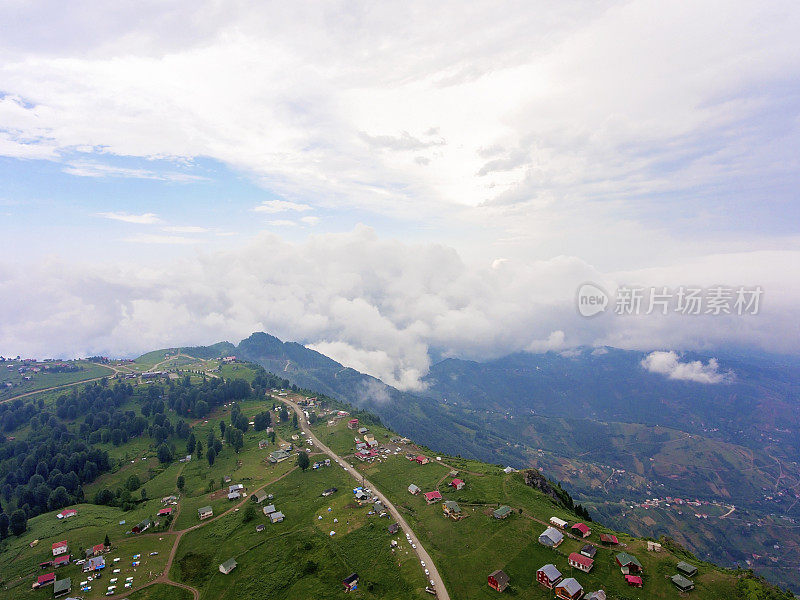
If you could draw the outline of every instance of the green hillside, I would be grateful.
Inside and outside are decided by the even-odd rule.
[[[313,394],[279,390],[288,383],[253,365],[192,356],[185,350],[153,353],[140,361],[140,369],[164,370],[172,373],[146,379],[124,371],[105,385],[93,383],[42,394],[0,406],[7,433],[0,443],[0,474],[3,515],[25,515],[24,531],[14,533],[15,522],[0,522],[0,600],[52,598],[52,588],[31,589],[36,577],[52,571],[72,581],[72,595],[91,600],[105,596],[110,585],[117,585],[112,596],[146,600],[186,600],[196,591],[201,599],[265,598],[296,599],[340,597],[343,578],[356,571],[361,579],[355,597],[396,599],[426,598],[427,576],[404,536],[387,534],[390,520],[354,501],[352,477],[335,464],[302,470],[296,455],[304,453],[312,464],[327,457],[302,439],[293,414],[281,409],[285,400],[304,400]],[[644,565],[644,589],[628,588],[612,559],[616,551],[596,543],[604,527],[593,522],[589,541],[599,548],[591,573],[573,573],[565,558],[584,544],[569,537],[554,551],[536,541],[550,517],[578,520],[571,497],[539,478],[539,490],[527,484],[534,472],[506,472],[499,466],[443,454],[400,440],[374,416],[323,396],[308,411],[319,439],[355,466],[396,505],[432,557],[453,600],[497,597],[486,583],[487,574],[501,568],[512,578],[506,595],[524,598],[553,598],[535,582],[535,569],[552,562],[567,576],[574,575],[587,591],[604,588],[612,599],[680,598],[670,579],[679,560],[687,560],[699,568],[691,598],[753,600],[789,597],[747,573],[730,571],[696,559],[675,545],[649,553],[644,540],[617,533],[622,549],[635,555]],[[379,457],[363,463],[353,458],[355,433],[335,413],[343,408],[371,430],[382,451]],[[110,543],[102,578],[90,580],[74,560],[83,557],[83,549],[102,543],[107,535]],[[457,521],[444,517],[441,502],[429,505],[406,490],[411,483],[457,502],[465,518]],[[39,568],[40,563],[52,560],[51,545],[65,539],[73,560],[69,566]],[[286,516],[282,522],[272,524],[260,509],[270,502]],[[290,459],[275,463],[267,460],[271,452],[293,445]],[[502,504],[512,508],[511,516],[497,521],[491,512]],[[229,501],[228,485],[243,484],[245,496]],[[447,486],[455,471],[467,484],[461,491]],[[131,533],[131,527],[149,518],[154,522],[144,533]],[[432,460],[424,466],[407,459],[406,454],[423,454]],[[261,490],[273,497],[257,505],[250,497]],[[56,514],[67,505],[78,515],[58,520]],[[233,558],[237,566],[226,576],[218,567]],[[200,521],[198,509],[211,506],[214,516]],[[59,450],[69,447],[79,459],[72,461]],[[172,515],[156,515],[163,507],[172,508]],[[170,369],[162,369],[166,361],[180,361]],[[334,488],[336,493],[322,497],[322,491]]]

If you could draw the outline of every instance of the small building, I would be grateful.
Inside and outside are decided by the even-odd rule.
[[[53,597],[58,598],[67,594],[71,591],[71,578],[63,578],[65,579],[56,580],[53,585]]]
[[[269,462],[274,463],[272,464],[283,462],[281,461],[287,460],[291,456],[290,452],[284,449],[279,449],[270,453],[269,458]]]
[[[257,504],[261,503],[267,499],[267,492],[262,489],[254,492],[250,495],[251,500]]]
[[[258,445],[259,449],[264,449],[268,448],[269,444],[269,440],[263,439],[259,441]]]
[[[676,574],[671,577],[671,580],[676,587],[683,592],[688,592],[694,588],[694,583],[682,575]]]
[[[353,573],[346,578],[342,581],[344,588],[345,592],[350,592],[356,590],[358,586],[358,577],[357,573]]]
[[[231,501],[236,500],[241,498],[241,493],[238,491],[232,491],[234,492],[229,492],[227,495],[228,500]]]
[[[577,523],[572,525],[571,529],[574,534],[584,538],[590,536],[591,530],[588,526],[583,523]]]
[[[64,519],[78,515],[77,514],[77,510],[75,509],[65,509],[63,510],[57,514],[57,518],[60,519]]]
[[[584,598],[584,600],[607,600],[607,596],[604,590],[598,590],[593,592],[589,592]]]
[[[83,572],[92,572],[101,570],[105,568],[105,558],[102,556],[96,556],[88,559],[83,565]]]
[[[53,584],[56,580],[55,573],[50,573],[38,576],[34,587],[41,587],[47,585]]]
[[[273,523],[278,523],[283,521],[285,517],[283,513],[279,511],[277,511],[270,514],[269,513],[269,518],[272,524]]]
[[[366,434],[368,431],[369,430],[365,427],[360,427],[358,430],[359,434]]]
[[[558,547],[563,542],[563,534],[558,530],[552,527],[548,527],[538,538],[539,543],[552,548]]]
[[[464,486],[465,485],[464,481],[458,478],[454,478],[449,485],[457,490],[461,490]]]
[[[388,532],[391,536],[392,535],[396,534],[399,530],[399,524],[397,523],[392,523],[388,528]]]
[[[454,501],[448,500],[443,503],[443,511],[446,516],[451,518],[455,520],[459,520],[463,517],[462,512],[459,505]]]
[[[625,552],[616,553],[615,559],[616,563],[620,566],[622,573],[626,575],[638,573],[642,572],[643,567],[636,557]]]
[[[198,516],[201,521],[205,519],[213,516],[213,510],[211,506],[206,506],[198,509]]]
[[[413,495],[416,495],[420,493],[420,489],[417,485],[413,484],[410,484],[407,489],[409,490],[407,491]]]
[[[680,561],[676,567],[679,572],[689,577],[695,576],[698,571],[697,567],[688,563],[684,561]]]
[[[561,529],[565,529],[566,528],[568,523],[564,520],[554,516],[549,519],[550,524]]]
[[[647,550],[650,551],[660,551],[662,550],[662,546],[660,543],[648,540],[647,543]]]
[[[87,558],[91,557],[95,557],[101,555],[106,549],[105,545],[102,543],[93,546],[92,548],[86,549],[85,554]]]
[[[268,505],[263,507],[263,513],[267,516],[277,511],[277,510],[274,504],[270,504]]]
[[[165,517],[171,515],[173,511],[173,507],[168,507],[160,509],[157,513],[157,516],[163,516]]]
[[[418,464],[422,465],[429,464],[429,460],[426,456],[422,455],[418,455],[415,459]]]
[[[536,579],[539,584],[549,589],[553,589],[557,583],[561,580],[562,575],[558,569],[552,564],[547,564],[537,570]]]
[[[504,519],[508,517],[512,512],[511,507],[504,505],[499,507],[493,511],[493,517],[496,519]]]
[[[267,527],[263,524],[260,524],[256,526],[256,531],[259,532],[263,532],[266,528]]]
[[[132,526],[131,533],[137,534],[142,532],[150,528],[152,524],[151,520],[147,518],[142,521],[133,527]]]
[[[501,570],[496,570],[489,575],[487,579],[489,587],[499,592],[503,592],[509,584],[510,579],[508,575]]]
[[[581,554],[572,552],[568,558],[568,562],[570,566],[578,569],[588,573],[593,567],[594,560]]]
[[[584,593],[581,584],[574,578],[571,577],[564,579],[555,586],[555,597],[564,600],[580,600]]]
[[[430,492],[426,492],[424,495],[427,504],[433,504],[438,501],[442,500],[442,494],[438,491],[432,491]]]
[[[334,487],[327,489],[323,491],[321,495],[324,497],[326,497],[330,496],[338,491],[338,488]]]
[[[348,421],[348,428],[354,430],[358,429],[358,420],[357,418],[353,418]]]
[[[57,556],[53,561],[53,565],[56,567],[67,566],[70,562],[71,556],[68,554],[64,555]]]
[[[594,559],[597,551],[596,547],[591,544],[586,544],[581,548],[580,554],[586,557]]]
[[[615,545],[619,544],[617,537],[613,535],[604,533],[600,535],[600,539],[601,543],[609,545]]]
[[[243,493],[245,490],[245,486],[242,484],[234,484],[229,486],[229,493],[236,492]]]
[[[641,577],[633,575],[627,574],[625,576],[625,580],[628,585],[632,587],[643,588],[643,581]]]
[[[66,554],[68,551],[68,541],[64,540],[52,544],[52,555],[57,556],[62,554]]]
[[[224,574],[228,574],[236,568],[237,564],[234,558],[231,558],[219,565],[219,571]]]

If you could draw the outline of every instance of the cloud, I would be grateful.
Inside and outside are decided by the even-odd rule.
[[[161,222],[161,219],[154,213],[132,214],[121,212],[102,212],[97,215],[105,218],[134,224],[156,224]]]
[[[113,177],[124,178],[145,179],[184,183],[207,181],[205,177],[179,172],[158,172],[150,170],[115,166],[89,161],[72,161],[61,169],[66,173],[77,176],[99,178]]]
[[[526,349],[528,352],[535,353],[541,353],[553,350],[559,350],[565,347],[565,335],[563,331],[559,330],[552,332],[545,340],[535,340],[529,343]]]
[[[269,201],[265,201],[252,209],[257,212],[261,212],[271,214],[290,211],[301,212],[311,210],[310,205],[295,202],[280,200],[273,200]]]
[[[283,219],[277,219],[275,220],[271,220],[267,221],[267,224],[272,226],[281,228],[290,227],[294,227],[298,224],[295,221]]]
[[[315,216],[305,216],[300,219],[300,221],[307,225],[311,226],[315,226],[319,224],[320,222],[320,218]]]
[[[183,233],[187,234],[200,233],[205,233],[209,231],[207,228],[198,226],[166,226],[162,227],[162,231],[173,233]]]
[[[641,362],[642,366],[649,372],[665,375],[671,379],[708,384],[720,383],[731,380],[733,376],[733,371],[719,372],[719,362],[714,358],[710,358],[705,365],[701,361],[681,362],[677,352],[654,351],[645,357]]]
[[[187,244],[198,243],[198,240],[181,236],[173,235],[145,234],[141,234],[126,238],[122,241],[129,243],[144,244],[184,245]]]

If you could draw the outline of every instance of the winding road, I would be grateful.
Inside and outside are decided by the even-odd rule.
[[[288,405],[294,410],[298,417],[298,423],[303,434],[312,440],[317,447],[337,462],[360,484],[371,489],[375,497],[380,500],[400,526],[404,533],[411,538],[411,542],[417,547],[414,551],[420,560],[425,562],[426,567],[429,571],[428,577],[433,583],[433,588],[436,592],[436,596],[441,600],[451,600],[443,581],[432,559],[402,515],[385,495],[380,492],[376,486],[367,479],[345,460],[335,453],[318,439],[316,435],[312,432],[302,409],[299,405],[285,397],[272,396],[272,398]]]

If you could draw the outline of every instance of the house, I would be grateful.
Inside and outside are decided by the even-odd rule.
[[[627,574],[625,576],[625,580],[628,585],[632,587],[636,587],[641,588],[643,587],[643,581],[641,577]]]
[[[356,590],[358,585],[358,577],[357,573],[353,573],[343,580],[343,584],[345,592],[350,592]]]
[[[594,560],[581,554],[572,552],[568,558],[568,562],[570,566],[578,569],[588,573],[593,567]]]
[[[600,541],[604,544],[615,545],[619,544],[617,537],[613,535],[603,533],[600,536]]]
[[[236,492],[240,492],[240,493],[244,492],[245,488],[243,484],[234,484],[229,486],[229,493]]]
[[[364,434],[366,434],[369,430],[365,427],[360,427],[358,430],[359,433],[363,435]]]
[[[324,497],[330,496],[338,491],[338,488],[334,487],[327,489],[323,491],[321,495]]]
[[[417,485],[413,484],[410,484],[407,489],[409,490],[407,491],[413,495],[416,495],[420,493],[420,489]]]
[[[555,586],[555,597],[564,600],[579,600],[584,594],[582,587],[576,579],[570,577],[563,580]]]
[[[368,433],[364,435],[364,441],[368,443],[368,444],[375,441],[375,438],[373,434],[369,433]]]
[[[224,483],[230,483],[232,479],[231,476],[227,475],[223,478]]]
[[[464,486],[465,484],[463,480],[456,478],[454,479],[453,479],[449,485],[457,490],[461,490]]]
[[[427,464],[429,463],[429,459],[422,455],[418,455],[415,460],[418,464],[423,465]]]
[[[392,523],[388,528],[388,532],[391,536],[392,535],[396,534],[399,530],[399,524],[397,523]]]
[[[164,517],[171,515],[173,511],[173,507],[168,507],[160,509],[157,513],[157,516],[166,516]]]
[[[263,524],[260,524],[256,526],[256,531],[259,532],[263,532],[266,528],[267,527]]]
[[[70,593],[71,589],[71,578],[66,578],[54,581],[53,594],[54,598],[60,597]]]
[[[264,449],[268,448],[269,444],[269,440],[263,439],[259,441],[258,445],[259,449]]]
[[[238,490],[233,492],[229,492],[227,495],[228,500],[231,501],[241,498],[241,494]]]
[[[508,585],[510,580],[509,576],[501,570],[497,570],[488,575],[488,585],[493,589],[499,592],[504,591]]]
[[[509,474],[516,471],[517,470],[509,466],[507,466],[507,467],[503,469],[503,472],[507,474]]]
[[[68,565],[70,562],[71,556],[68,554],[64,555],[57,556],[53,561],[53,566],[58,567]]]
[[[200,520],[202,520],[213,516],[213,511],[211,506],[206,506],[198,509],[198,516]]]
[[[562,576],[560,572],[553,564],[546,564],[537,571],[536,578],[538,583],[549,589],[553,589],[557,583],[561,580]]]
[[[137,534],[149,529],[153,522],[149,519],[145,519],[131,529],[131,533]]]
[[[647,550],[650,551],[661,551],[663,546],[659,543],[652,541],[647,541]]]
[[[234,558],[231,558],[219,565],[219,571],[224,574],[229,574],[232,570],[236,568],[237,564]]]
[[[185,456],[179,459],[179,463],[184,463],[189,462],[192,460],[192,456],[190,453],[189,455],[185,455]]]
[[[105,558],[102,556],[96,556],[88,559],[83,565],[83,572],[92,572],[101,570],[105,568]]]
[[[642,572],[643,567],[636,557],[625,552],[621,552],[615,555],[615,562],[620,566],[623,574],[638,573]]]
[[[604,590],[599,590],[592,592],[588,593],[584,598],[584,600],[607,600],[606,594]]]
[[[576,523],[570,528],[574,534],[584,538],[590,536],[591,530],[588,526],[583,523]]]
[[[275,508],[274,504],[271,504],[266,506],[262,509],[264,514],[267,516],[277,511],[276,506]]]
[[[87,549],[85,553],[87,558],[101,555],[106,549],[105,545],[102,543],[94,545],[91,549]]]
[[[679,574],[671,576],[671,580],[676,587],[683,592],[688,592],[694,588],[694,583],[690,580]]]
[[[77,514],[77,510],[75,509],[65,509],[58,513],[57,516],[58,519],[64,519],[78,515]]]
[[[548,527],[538,538],[539,543],[549,547],[554,548],[558,547],[562,542],[564,537],[562,533],[556,529],[552,527]]]
[[[56,580],[55,573],[48,573],[37,577],[36,583],[33,587],[41,587],[47,585],[53,584]]]
[[[503,505],[499,507],[493,511],[493,517],[497,519],[504,519],[512,513],[511,507]]]
[[[445,515],[455,520],[460,520],[463,516],[461,510],[459,506],[456,502],[452,501],[445,501],[443,504],[443,511]]]
[[[686,562],[682,561],[676,565],[677,570],[686,576],[691,577],[697,574],[698,569],[694,566]]]
[[[591,544],[586,544],[581,548],[580,554],[586,557],[594,559],[597,551],[596,547]]]
[[[561,519],[556,517],[552,517],[548,520],[552,525],[561,529],[565,529],[567,526],[567,521]]]
[[[52,544],[52,555],[57,556],[68,552],[68,543],[65,539],[64,541],[60,541]]]
[[[269,516],[271,523],[278,523],[283,521],[285,517],[283,513],[279,511],[278,511],[271,513]]]
[[[427,504],[432,504],[438,501],[442,500],[442,494],[438,491],[431,491],[424,494]]]
[[[278,463],[290,458],[291,455],[290,452],[284,449],[279,449],[270,453],[269,458],[270,463]]]
[[[348,428],[353,430],[358,429],[358,420],[357,418],[353,418],[348,421]]]
[[[178,497],[177,497],[173,495],[169,495],[171,496],[164,497],[161,499],[161,503],[166,505],[167,504],[172,504],[178,501]]]
[[[250,496],[251,500],[256,503],[259,504],[267,499],[267,495],[266,491],[262,490],[257,490]]]

